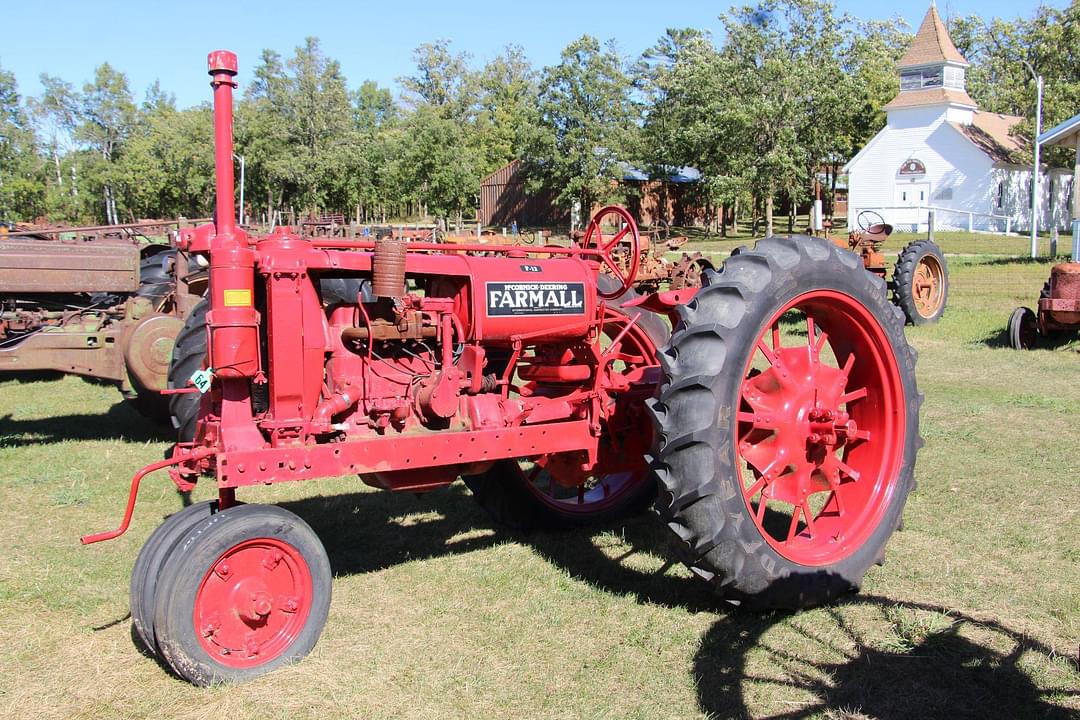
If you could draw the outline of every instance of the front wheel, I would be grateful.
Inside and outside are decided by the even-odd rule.
[[[881,279],[863,271],[859,257],[823,239],[804,237],[796,243],[770,237],[727,260],[722,273],[708,273],[707,285],[683,308],[669,344],[659,353],[664,378],[652,410],[657,428],[653,467],[660,489],[657,510],[677,537],[686,564],[730,600],[755,607],[798,608],[816,605],[858,588],[866,569],[882,559],[886,542],[898,525],[913,481],[920,401],[914,374],[915,353],[904,339],[902,314],[887,301]]]
[[[1019,307],[1014,310],[1009,319],[1007,329],[1010,346],[1016,350],[1029,350],[1035,347],[1039,338],[1038,320],[1034,311],[1026,307]]]
[[[297,516],[276,506],[240,505],[215,513],[189,526],[169,552],[159,576],[154,611],[154,632],[161,655],[179,676],[199,686],[247,680],[307,655],[318,640],[327,617],[331,594],[331,569],[324,547],[310,527]]]

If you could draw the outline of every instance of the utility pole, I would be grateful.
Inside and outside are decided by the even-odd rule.
[[[1037,257],[1038,208],[1039,204],[1040,176],[1039,172],[1040,166],[1040,145],[1038,138],[1041,133],[1041,123],[1043,88],[1043,77],[1037,74],[1027,60],[1021,59],[1026,68],[1036,81],[1037,89],[1037,102],[1035,122],[1033,157],[1033,165],[1031,211],[1031,242],[1030,252],[1033,259]]]

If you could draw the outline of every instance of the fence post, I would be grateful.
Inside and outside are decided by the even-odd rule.
[[[928,210],[928,238],[931,242],[935,242],[935,210],[932,208]]]
[[[1011,220],[1012,220],[1011,216],[1006,216],[1006,223],[1005,234],[1007,235],[1011,234]]]
[[[968,216],[968,232],[971,233],[973,232],[973,217],[974,213],[969,211]]]

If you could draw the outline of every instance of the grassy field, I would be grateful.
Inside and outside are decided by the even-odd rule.
[[[163,475],[146,481],[131,530],[118,541],[82,548],[78,535],[116,526],[133,469],[163,456],[166,433],[145,423],[108,387],[71,378],[27,377],[0,382],[0,534],[6,546],[0,569],[0,716],[47,718],[159,717],[198,718],[632,718],[753,717],[1004,718],[1080,716],[1080,502],[1080,344],[1018,354],[1004,346],[1004,323],[1014,305],[1033,303],[1050,265],[988,257],[958,257],[950,260],[954,290],[946,316],[938,326],[908,330],[920,353],[919,382],[925,397],[917,489],[908,502],[905,529],[891,539],[886,566],[870,570],[861,594],[835,606],[801,613],[753,614],[726,609],[682,569],[668,562],[665,533],[649,515],[590,532],[519,536],[492,525],[460,484],[422,497],[375,492],[348,478],[250,490],[244,500],[282,503],[311,522],[327,546],[336,576],[328,626],[312,655],[301,663],[242,686],[202,690],[175,679],[135,648],[128,613],[128,573],[143,540],[180,503]]]

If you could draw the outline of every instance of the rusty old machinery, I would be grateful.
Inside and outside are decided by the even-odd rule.
[[[898,254],[892,278],[887,282],[893,301],[904,313],[909,323],[916,325],[930,324],[939,320],[945,311],[948,295],[948,269],[944,255],[937,244],[927,238],[910,242]],[[860,256],[866,269],[885,280],[887,274],[886,261],[880,249],[894,229],[876,211],[861,211],[856,218],[857,229],[851,232],[846,239],[832,238],[841,247],[847,247]]]
[[[665,253],[677,251],[689,241],[686,236],[669,237],[670,227],[662,232],[640,233],[640,241],[636,246],[626,231],[628,224],[634,222],[631,215],[620,207],[604,213],[598,213],[584,230],[572,234],[571,239],[577,242],[594,242],[605,239],[605,228],[613,228],[610,234],[619,238],[614,247],[613,254],[620,274],[624,274],[636,266],[634,290],[643,293],[657,292],[662,287],[671,290],[678,290],[701,287],[704,274],[707,270],[715,270],[715,264],[700,252],[685,253],[676,261],[668,260]]]
[[[331,572],[325,548],[305,520],[279,507],[237,502],[238,490],[271,483],[351,474],[381,489],[427,493],[463,478],[478,502],[496,518],[519,527],[565,527],[619,517],[655,498],[658,514],[673,533],[683,562],[728,600],[748,606],[795,608],[822,603],[855,590],[900,521],[920,443],[914,357],[878,277],[863,271],[859,257],[820,238],[797,243],[771,237],[728,258],[722,272],[705,272],[703,287],[633,294],[636,268],[620,266],[616,250],[625,239],[634,257],[640,250],[639,231],[622,208],[604,209],[626,221],[614,237],[595,232],[577,248],[302,237],[287,228],[252,237],[234,224],[231,130],[237,56],[219,50],[209,55],[215,110],[216,222],[180,234],[180,249],[209,260],[206,360],[183,389],[200,403],[193,440],[176,444],[170,457],[135,472],[119,528],[82,538],[85,544],[111,539],[127,531],[143,477],[164,469],[181,490],[212,481],[217,497],[171,515],[145,542],[131,574],[131,611],[135,630],[147,648],[182,677],[197,684],[242,681],[303,657],[314,646],[330,613]]]
[[[1031,349],[1046,341],[1062,340],[1075,336],[1080,329],[1080,262],[1058,263],[1053,267],[1049,278],[1041,290],[1036,312],[1027,307],[1019,307],[1014,310],[1007,323],[1007,333],[1010,346],[1016,349]]]
[[[142,413],[158,418],[167,417],[167,406],[158,392],[166,389],[174,339],[206,287],[206,272],[193,259],[164,245],[142,244],[138,231],[147,229],[144,225],[42,230],[0,235],[0,372],[51,370],[111,381]]]

